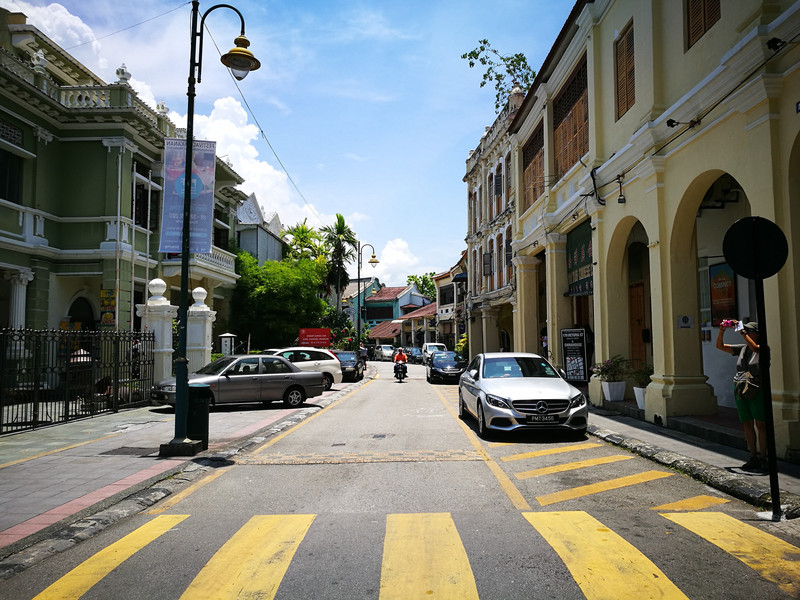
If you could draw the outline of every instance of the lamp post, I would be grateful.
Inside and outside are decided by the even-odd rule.
[[[374,268],[380,263],[376,258],[374,247],[370,244],[364,244],[363,246],[359,240],[358,247],[358,264],[357,273],[358,285],[357,298],[358,302],[357,323],[357,342],[360,343],[361,325],[362,288],[361,283],[361,273],[362,251],[367,246],[372,249],[372,256],[368,262]]]
[[[219,8],[227,8],[233,10],[239,16],[241,24],[241,33],[234,41],[235,47],[220,58],[221,62],[230,69],[236,80],[242,80],[251,71],[260,68],[260,63],[248,48],[250,43],[245,36],[245,25],[243,16],[235,7],[225,4],[216,4],[199,16],[199,0],[193,0],[191,12],[190,57],[189,65],[185,164],[182,233],[180,295],[178,315],[178,355],[175,361],[176,385],[175,426],[175,437],[170,443],[161,447],[161,455],[194,455],[197,451],[197,444],[187,439],[188,403],[188,390],[187,328],[188,302],[192,166],[195,84],[201,81],[203,39],[203,28],[206,17],[213,11]]]

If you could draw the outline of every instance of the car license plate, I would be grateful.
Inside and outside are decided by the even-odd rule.
[[[553,422],[557,421],[557,415],[536,415],[527,415],[527,423]]]

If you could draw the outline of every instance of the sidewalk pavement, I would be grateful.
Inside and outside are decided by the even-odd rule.
[[[170,408],[146,407],[0,437],[0,580],[24,568],[83,539],[127,515],[140,512],[211,469],[230,464],[229,457],[297,423],[366,382],[367,378],[360,384],[338,387],[300,409],[284,409],[276,404],[265,412],[260,405],[216,408],[210,415],[209,450],[193,458],[159,458],[159,446],[173,438],[174,416]],[[747,459],[747,452],[607,410],[591,408],[589,431],[592,435],[682,472],[763,509],[770,507],[770,482],[767,474],[746,473],[738,467]],[[800,467],[779,460],[781,499],[787,518],[800,517]]]

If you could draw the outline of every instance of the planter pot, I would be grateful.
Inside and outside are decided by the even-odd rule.
[[[645,406],[645,396],[646,388],[642,387],[634,387],[633,389],[637,404],[637,405],[640,410],[644,410]]]
[[[627,384],[625,381],[617,382],[602,381],[602,387],[604,398],[608,401],[623,401]]]

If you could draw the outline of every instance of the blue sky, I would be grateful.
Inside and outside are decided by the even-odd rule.
[[[265,212],[277,212],[285,228],[305,219],[315,228],[331,222],[341,212],[362,241],[373,245],[382,264],[373,270],[364,263],[361,275],[374,274],[389,285],[405,285],[406,275],[449,270],[465,247],[466,211],[465,159],[494,119],[494,89],[479,87],[482,72],[459,58],[486,37],[501,53],[525,52],[530,65],[538,71],[574,3],[566,0],[452,0],[294,0],[232,0],[245,17],[247,37],[262,66],[237,86],[219,61],[214,42],[226,53],[240,29],[235,12],[218,8],[207,17],[201,84],[197,85],[195,116],[196,138],[217,140],[219,156],[226,156],[246,181],[242,191],[255,193]],[[27,19],[107,82],[116,81],[115,69],[124,63],[141,98],[148,103],[165,102],[176,125],[185,125],[188,66],[190,3],[173,0],[66,0],[58,4],[38,1],[0,0],[1,7],[26,13]],[[217,3],[204,1],[200,6],[202,12]],[[256,120],[270,144],[261,136]]]

